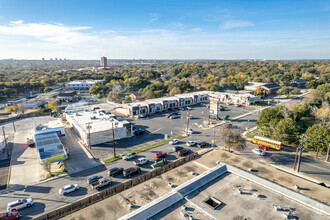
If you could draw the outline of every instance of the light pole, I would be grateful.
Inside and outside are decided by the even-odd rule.
[[[113,147],[114,157],[116,157],[115,141],[115,135],[113,121],[112,124],[112,129],[113,143]]]

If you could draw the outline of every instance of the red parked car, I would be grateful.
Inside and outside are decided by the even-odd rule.
[[[15,211],[11,212],[3,213],[0,213],[0,220],[8,220],[19,219],[19,212]]]
[[[257,148],[264,150],[269,150],[269,147],[264,145],[257,145]]]
[[[166,156],[168,154],[165,152],[157,152],[155,155],[156,158],[162,158]]]

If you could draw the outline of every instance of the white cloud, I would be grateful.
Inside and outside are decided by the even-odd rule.
[[[245,27],[250,27],[256,25],[248,21],[236,20],[228,20],[230,21],[226,21],[222,26],[223,29],[240,28]]]
[[[202,30],[202,29],[198,27],[196,28],[192,28],[191,31],[194,32],[201,32]]]
[[[158,13],[153,13],[149,14],[150,18],[148,22],[146,23],[152,23],[158,20],[159,20],[160,16]]]
[[[21,20],[17,21],[12,21],[7,25],[0,25],[0,33],[12,36],[27,36],[36,38],[47,42],[51,42],[59,44],[77,44],[92,40],[96,40],[98,37],[95,35],[88,34],[83,32],[83,31],[92,29],[89,27],[82,26],[76,27],[65,26],[61,24],[37,23],[25,23]]]
[[[168,25],[174,27],[179,28],[183,28],[185,25],[183,23],[179,22],[173,22]]]

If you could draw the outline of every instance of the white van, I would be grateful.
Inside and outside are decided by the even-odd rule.
[[[16,201],[9,203],[8,203],[7,207],[7,211],[11,212],[13,211],[17,211],[24,208],[28,208],[32,206],[34,203],[33,199],[31,198],[27,198],[29,199],[20,199]]]

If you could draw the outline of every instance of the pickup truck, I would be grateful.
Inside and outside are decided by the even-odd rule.
[[[98,189],[102,187],[106,186],[112,183],[112,179],[110,178],[101,178],[103,179],[99,179],[98,181],[91,184],[92,189]]]

